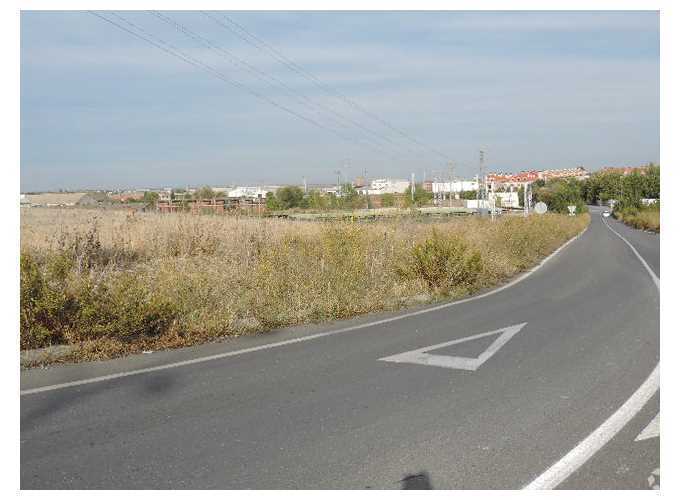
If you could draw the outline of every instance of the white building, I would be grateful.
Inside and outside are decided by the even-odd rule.
[[[504,208],[520,208],[518,192],[496,192],[494,193],[488,192],[488,200],[481,200],[479,204],[477,200],[465,200],[464,204],[466,208],[478,208],[479,205],[484,208],[490,208],[495,205],[495,209]],[[491,201],[493,197],[495,200]]]
[[[172,188],[165,188],[159,191],[158,190],[159,197],[159,201],[168,202],[172,201]]]
[[[496,199],[496,205],[498,209],[498,200],[500,200],[500,208],[520,208],[519,197],[518,192],[495,192],[494,195]],[[490,199],[492,195],[490,192],[489,197]]]
[[[488,200],[479,200],[472,199],[474,200],[464,200],[464,204],[465,208],[477,209],[478,208],[484,208],[489,209],[491,205],[490,204]]]
[[[404,193],[404,191],[410,187],[410,181],[402,179],[389,179],[386,178],[382,179],[376,179],[372,180],[368,188],[359,189],[358,192],[361,194],[375,195],[388,194],[397,194]]]
[[[255,199],[266,198],[266,196],[269,191],[263,188],[259,187],[243,187],[239,186],[234,189],[229,190],[227,194],[228,198],[246,198]]]
[[[442,182],[432,182],[432,192],[435,193],[459,193],[465,191],[477,191],[479,188],[479,184],[477,180],[470,181],[464,181]]]
[[[338,197],[342,196],[341,195],[341,190],[336,186],[332,186],[334,187],[324,187],[319,190],[325,195],[332,195]]]

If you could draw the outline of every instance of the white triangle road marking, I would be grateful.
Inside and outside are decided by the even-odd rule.
[[[408,363],[442,367],[445,368],[475,371],[526,325],[526,323],[521,323],[485,333],[477,334],[459,339],[430,346],[378,359],[381,361],[400,363]],[[476,358],[430,354],[427,353],[430,351],[498,334],[500,334],[498,338],[484,351]]]
[[[635,441],[640,441],[660,436],[660,413],[657,413],[653,419],[642,431],[635,439]]]

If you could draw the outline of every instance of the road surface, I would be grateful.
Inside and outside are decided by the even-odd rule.
[[[645,489],[659,486],[658,383],[659,337],[659,237],[629,228],[611,219],[604,221],[593,207],[591,227],[523,280],[489,295],[438,308],[427,308],[301,328],[175,351],[133,356],[125,359],[21,372],[21,489],[88,488],[362,489],[423,488],[449,489],[590,488]],[[606,226],[605,221],[635,249]]]

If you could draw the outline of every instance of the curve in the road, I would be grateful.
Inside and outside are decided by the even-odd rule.
[[[659,371],[659,363],[658,362],[651,374],[628,400],[600,426],[561,459],[554,464],[547,470],[525,487],[525,489],[553,489],[558,486],[590,459],[593,455],[611,440],[645,405],[659,389],[660,382]],[[660,280],[636,249],[630,242],[611,227],[603,216],[602,220],[605,226],[629,246],[631,250],[647,271],[658,291],[660,291]]]
[[[658,410],[658,392],[627,426],[621,414],[633,415],[644,397],[630,395],[650,392],[656,382],[640,385],[658,363],[658,288],[649,286],[650,272],[639,265],[639,254],[659,277],[658,239],[611,223],[638,251],[621,244],[594,209],[590,230],[539,271],[485,295],[359,324],[350,321],[323,332],[320,326],[273,333],[272,337],[244,338],[234,342],[92,364],[75,365],[22,373],[22,388],[63,387],[21,398],[21,488],[139,488],[330,489],[398,487],[399,479],[423,473],[435,488],[510,489],[529,484],[544,470],[542,487],[593,488],[645,488],[648,472],[658,466],[658,440],[631,443]],[[380,362],[385,356],[447,344],[435,357],[477,356],[491,338],[480,334],[519,324],[528,325],[477,371]],[[362,330],[362,335],[337,335],[333,333]]]

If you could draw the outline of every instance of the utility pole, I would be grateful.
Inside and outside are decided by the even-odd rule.
[[[480,215],[483,213],[481,205],[484,198],[486,198],[486,181],[484,171],[484,151],[480,149],[479,154],[479,165],[478,188],[477,202],[478,206],[478,212]]]
[[[433,170],[431,173],[433,200],[435,206],[439,206],[439,200],[440,196],[439,187],[440,187],[439,182],[438,171]]]
[[[415,198],[415,173],[412,173],[411,176],[411,194],[412,202],[414,202]]]
[[[306,177],[303,177],[304,194],[306,195],[307,193],[307,184]]]
[[[341,196],[340,183],[341,170],[337,170],[333,172],[337,175],[336,194],[337,196]]]
[[[366,195],[366,209],[369,209],[369,200],[368,185],[369,187],[367,175],[367,170],[368,169],[364,168],[364,187]]]
[[[491,181],[491,199],[490,203],[491,211],[491,217],[492,223],[495,219],[496,202],[495,193],[495,186],[493,181]]]
[[[533,200],[532,188],[533,182],[526,182],[524,192],[524,214],[526,218],[530,215],[532,207],[532,198]]]
[[[452,207],[453,187],[453,182],[454,162],[450,160],[449,165],[449,207]]]

